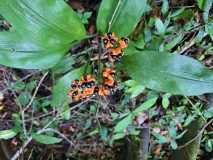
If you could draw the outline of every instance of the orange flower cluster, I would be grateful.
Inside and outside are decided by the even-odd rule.
[[[95,86],[96,80],[89,74],[85,76],[81,76],[81,79],[79,80],[77,79],[70,82],[72,90],[69,90],[68,93],[68,97],[72,99],[73,101],[77,101],[82,98],[86,98],[93,95],[98,95],[102,96],[105,95],[109,95],[114,94],[117,89],[117,85],[114,81],[114,78],[116,74],[116,70],[110,69],[111,68],[106,68],[104,72],[102,74],[103,77],[107,78],[107,80],[103,85]]]
[[[110,61],[112,62],[116,61],[120,61],[120,60],[124,54],[125,53],[121,50],[124,48],[126,48],[129,42],[129,38],[127,37],[122,37],[118,42],[117,44],[117,42],[118,38],[116,37],[114,32],[110,32],[106,34],[105,33],[103,37],[102,36],[102,41],[105,47],[107,48],[111,48],[111,49],[108,56]]]

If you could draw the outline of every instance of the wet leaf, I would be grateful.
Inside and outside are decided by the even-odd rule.
[[[143,51],[134,54],[123,57],[122,61],[124,69],[127,71],[131,78],[147,88],[153,89],[159,91],[167,92],[173,94],[186,95],[190,96],[191,95],[200,95],[206,93],[213,93],[213,87],[211,87],[213,82],[213,71],[201,64],[200,62],[188,57],[174,54],[170,54],[165,52],[151,51]]]

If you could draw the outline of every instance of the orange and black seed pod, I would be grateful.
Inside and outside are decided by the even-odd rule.
[[[123,37],[119,40],[120,48],[126,48],[129,42],[129,38],[127,37]]]
[[[114,32],[110,32],[106,34],[104,34],[103,38],[102,36],[102,41],[105,47],[107,48],[114,47],[117,43],[118,38],[116,37]]]
[[[124,52],[120,49],[122,48],[118,47],[114,49],[112,49],[110,50],[109,55],[110,56],[108,56],[110,61],[112,62],[116,61],[120,61],[122,57],[124,54]]]

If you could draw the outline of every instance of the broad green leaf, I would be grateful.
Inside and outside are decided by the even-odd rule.
[[[124,129],[131,123],[132,119],[132,113],[130,113],[130,114],[119,122],[115,127],[114,132],[118,132],[123,130]]]
[[[63,139],[62,138],[58,138],[54,137],[41,134],[32,133],[30,134],[33,138],[33,139],[40,143],[45,144],[53,144],[61,142]]]
[[[172,94],[186,95],[190,96],[191,95],[200,95],[206,93],[213,93],[213,71],[201,64],[200,62],[188,57],[174,54],[170,54],[165,52],[151,51],[143,51],[138,53],[122,57],[123,68],[127,71],[131,78],[147,88],[153,89],[159,91],[168,92]]]
[[[98,13],[97,22],[97,28],[101,35],[108,32],[109,24],[112,21],[110,29],[111,32],[115,32],[116,36],[120,38],[123,36],[129,36],[133,31],[137,25],[141,18],[145,8],[146,4],[146,0],[140,1],[142,0],[103,0],[101,3]],[[118,5],[119,2],[121,2],[119,6]],[[116,9],[117,5],[118,7],[116,11]]]
[[[16,68],[35,69],[42,69],[49,68],[53,66],[61,59],[64,54],[70,47],[66,47],[63,49],[59,51],[53,51],[44,47],[39,46],[32,42],[28,39],[24,37],[22,37],[16,32],[0,32],[0,43],[1,41],[0,50],[0,64]]]
[[[51,103],[52,106],[54,107],[58,107],[65,102],[67,98],[68,90],[70,90],[71,89],[70,82],[75,79],[78,79],[83,75],[86,68],[86,65],[83,66],[68,73],[59,80],[53,88],[53,97]]]
[[[143,103],[133,111],[134,115],[137,115],[139,111],[140,112],[148,109],[154,105],[158,98],[159,97],[154,97],[156,98],[152,98]]]
[[[12,67],[18,68],[35,69],[42,69],[49,68],[55,65],[63,56],[74,44],[74,42],[78,41],[82,39],[86,36],[84,27],[81,21],[76,14],[65,2],[61,1],[54,1],[50,0],[42,1],[43,0],[33,1],[24,0],[14,1],[5,0],[0,2],[0,14],[12,25],[13,29],[18,32],[1,32],[0,35],[1,46],[0,47],[0,64],[6,65]]]
[[[157,30],[162,37],[165,35],[165,28],[163,22],[158,18],[156,18],[155,25],[157,29]]]
[[[205,12],[209,12],[210,9],[212,5],[213,0],[197,0],[198,4],[198,7]]]
[[[56,50],[60,50],[66,46],[70,46],[71,42],[83,39],[86,35],[85,29],[79,18],[75,12],[63,1],[59,0],[60,1],[44,0],[46,1],[40,0],[34,1],[24,0],[14,1],[8,0],[0,1],[0,13],[13,27],[17,32],[26,38],[28,38],[36,44],[50,49]]]
[[[126,133],[118,133],[114,135],[113,136],[114,141],[115,140],[120,139],[126,136]]]
[[[11,129],[8,130],[6,130],[0,131],[0,139],[7,139],[12,138],[18,133]]]
[[[64,73],[72,69],[72,65],[75,64],[76,57],[72,56],[68,57],[66,57],[56,64],[52,69],[52,71],[56,74]]]

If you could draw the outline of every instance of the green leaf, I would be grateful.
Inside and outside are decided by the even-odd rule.
[[[34,89],[36,86],[36,81],[31,81],[31,82],[27,84],[27,88],[30,90]]]
[[[183,11],[177,15],[172,17],[173,20],[175,20],[179,18],[193,18],[194,16],[194,12],[190,9],[188,9]]]
[[[206,93],[212,93],[213,91],[212,82],[213,84],[213,71],[201,64],[200,62],[188,57],[174,54],[170,54],[165,52],[151,51],[143,51],[127,56],[122,57],[123,68],[127,71],[131,78],[147,88],[153,89],[159,91],[168,92],[172,94],[186,95],[190,96],[191,95],[200,95]]]
[[[161,10],[164,16],[166,15],[169,9],[169,5],[168,0],[163,0],[162,10],[161,8]]]
[[[175,137],[177,138],[175,139],[178,139],[182,137],[185,133],[186,132],[188,131],[186,130],[184,131],[179,135]]]
[[[183,127],[185,127],[191,123],[194,119],[197,114],[196,113],[192,115],[191,114],[187,116],[187,117],[184,123]]]
[[[83,66],[68,73],[59,80],[53,88],[53,97],[51,101],[51,105],[54,107],[58,107],[65,102],[67,98],[68,90],[70,90],[71,89],[70,82],[75,79],[78,79],[83,75],[86,68],[86,65]]]
[[[49,68],[53,66],[61,59],[64,54],[70,47],[66,47],[63,49],[59,51],[53,51],[44,47],[37,45],[28,39],[24,37],[22,37],[16,32],[0,32],[0,40],[1,44],[0,49],[0,64],[16,68],[35,69],[42,69]]]
[[[128,134],[133,135],[139,135],[140,133],[140,131],[131,131],[133,132],[129,132]]]
[[[118,133],[114,135],[113,136],[114,141],[115,140],[120,139],[126,136],[126,133]]]
[[[2,138],[3,139],[7,139],[12,138],[18,133],[11,129],[8,130],[6,130],[0,131],[0,140]]]
[[[213,40],[213,27],[212,29],[213,25],[212,23],[210,24],[205,26],[205,31],[208,33],[212,40]]]
[[[145,88],[145,87],[141,85],[138,85],[131,88],[135,89],[132,91],[134,92],[132,92],[130,97],[131,99],[136,97],[137,96],[141,93],[142,93]]]
[[[165,35],[165,28],[163,22],[158,18],[156,18],[155,25],[159,33],[162,37]]]
[[[168,98],[163,98],[162,100],[162,104],[165,109],[167,109],[168,105],[169,107],[170,102]]]
[[[68,109],[70,109],[69,105],[65,105],[67,106],[64,106],[61,112],[62,112],[64,113],[60,116],[63,118],[67,120],[69,120],[71,115],[71,111]]]
[[[173,126],[169,126],[168,129],[170,138],[175,138],[177,133],[175,127]]]
[[[102,126],[100,130],[100,134],[102,140],[103,139],[107,136],[108,131],[106,127]]]
[[[145,8],[146,4],[146,0],[140,1],[142,0],[122,0],[120,5],[118,6],[118,1],[119,2],[121,1],[119,0],[105,0],[101,2],[101,4],[98,13],[97,22],[96,20],[98,32],[99,31],[103,36],[103,34],[108,32],[109,24],[112,21],[110,29],[111,32],[115,32],[116,36],[120,38],[124,36],[129,36],[133,31],[137,25],[141,18]],[[118,7],[117,12],[116,9],[117,5]]]
[[[54,48],[54,50],[60,50],[66,46],[70,46],[70,43],[74,41],[83,39],[86,35],[85,29],[79,18],[76,14],[66,3],[62,1],[42,0],[36,1],[21,0],[17,1],[0,1],[0,12],[3,17],[10,23],[17,32],[26,38],[28,38],[37,44],[47,48]]]
[[[183,36],[183,34],[179,34],[181,35],[176,36],[173,40],[166,45],[166,49],[169,50],[170,50],[175,46],[182,40]]]
[[[52,69],[52,71],[56,74],[64,73],[72,69],[72,65],[75,64],[76,57],[70,56],[72,57],[66,57],[56,64]]]
[[[197,0],[198,4],[198,7],[205,12],[209,12],[210,9],[212,5],[213,0]]]
[[[25,88],[25,83],[22,81],[21,81],[16,84],[12,85],[12,87],[13,89],[22,90]]]
[[[170,18],[171,16],[171,18],[176,16],[183,12],[185,9],[186,8],[180,8],[180,9],[171,14]]]
[[[65,2],[61,1],[54,1],[50,0],[44,1],[36,1],[20,0],[18,1],[0,1],[0,14],[11,24],[13,28],[17,32],[1,32],[0,40],[3,44],[3,46],[1,42],[0,53],[0,63],[5,65],[17,68],[36,69],[42,69],[49,68],[55,65],[62,57],[74,44],[74,42],[78,41],[84,38],[86,35],[85,29],[81,21],[76,14]]]
[[[125,85],[129,87],[132,87],[138,85],[140,84],[133,80],[128,80],[124,82]]]
[[[177,149],[178,146],[175,140],[173,138],[170,143],[172,148],[175,149]]]
[[[158,139],[156,142],[159,143],[164,143],[168,141],[168,138],[158,133],[152,131],[151,133],[154,137]]]
[[[45,144],[53,144],[61,142],[63,139],[62,138],[58,138],[50,136],[39,134],[33,133],[29,134],[33,137],[33,139],[40,143]]]
[[[92,14],[92,12],[85,12],[83,15],[82,19],[86,19],[90,18],[90,17]]]
[[[134,115],[137,115],[139,111],[140,112],[146,110],[150,108],[154,105],[158,98],[159,97],[154,97],[156,98],[152,98],[143,103],[133,111]]]
[[[132,113],[130,113],[130,114],[119,122],[115,127],[114,132],[118,132],[123,130],[124,129],[131,123],[132,119]]]

